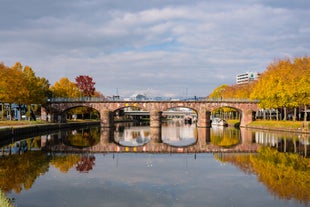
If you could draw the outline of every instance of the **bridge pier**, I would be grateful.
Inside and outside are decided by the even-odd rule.
[[[161,111],[157,111],[154,110],[150,111],[150,127],[153,128],[160,128],[161,126],[161,119],[162,113]]]
[[[207,127],[211,127],[211,123],[210,119],[211,113],[210,111],[202,110],[200,111],[198,111],[198,122],[197,126],[200,127],[206,128]]]
[[[155,143],[162,143],[162,131],[161,127],[150,127],[150,133],[151,141],[153,141]]]
[[[66,114],[62,114],[52,113],[54,114],[49,114],[48,117],[48,122],[57,123],[66,123]]]
[[[242,110],[241,116],[240,127],[245,127],[254,120],[254,117],[253,110]]]
[[[112,143],[114,139],[114,137],[113,130],[110,128],[103,128],[105,129],[101,129],[100,134],[100,143],[103,147],[106,144]]]
[[[46,107],[45,109],[42,105],[41,110],[41,120],[43,120],[48,122],[52,121],[50,119],[50,117],[47,112]]]
[[[100,113],[100,123],[101,127],[105,128],[109,128],[114,126],[114,119],[113,112],[106,110],[101,110]]]
[[[200,146],[205,146],[205,145],[210,143],[211,141],[210,129],[209,127],[201,128],[203,127],[199,128],[198,129],[198,139],[197,144]]]

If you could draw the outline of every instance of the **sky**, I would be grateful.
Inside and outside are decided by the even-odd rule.
[[[46,0],[0,0],[0,62],[12,67],[16,62],[21,62],[23,66],[28,65],[35,71],[36,75],[48,79],[51,85],[62,78],[67,76],[73,83],[78,75],[90,75],[95,82],[96,90],[107,96],[118,95],[126,97],[136,94],[142,94],[151,97],[159,96],[170,97],[191,97],[195,96],[202,97],[208,96],[215,88],[223,84],[235,84],[236,75],[247,71],[263,72],[269,64],[278,59],[310,56],[310,0],[304,0],[189,0],[150,0],[146,1],[136,0]]]

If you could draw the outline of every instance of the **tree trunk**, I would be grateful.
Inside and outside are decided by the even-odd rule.
[[[1,113],[1,119],[4,120],[4,105],[5,104],[1,103],[2,112]]]
[[[285,106],[283,110],[284,114],[283,120],[287,120],[287,108]]]
[[[297,111],[296,107],[294,107],[294,110],[293,121],[296,121]]]
[[[9,119],[11,122],[12,118],[11,105],[12,104],[9,104],[9,107],[8,107],[10,119]]]
[[[272,112],[273,111],[269,110],[269,119],[272,120]]]
[[[307,105],[304,105],[304,120],[306,123],[307,119]]]

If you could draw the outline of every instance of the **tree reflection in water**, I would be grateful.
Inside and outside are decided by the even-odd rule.
[[[212,143],[217,146],[224,147],[231,147],[236,145],[240,143],[240,130],[239,130],[235,128],[217,127],[213,127],[211,131],[211,143]]]
[[[15,154],[13,155],[0,157],[0,178],[1,176],[0,183],[0,187],[2,191],[7,192],[13,190],[17,193],[19,193],[24,189],[30,189],[35,181],[37,177],[47,172],[49,168],[49,163],[50,159],[44,152],[38,151],[29,151],[22,154]]]
[[[81,158],[80,159],[78,163],[77,164],[76,169],[77,171],[86,173],[93,169],[93,167],[95,164],[95,156],[93,155],[83,155],[79,157]]]
[[[76,147],[81,148],[88,147],[92,146],[96,144],[100,141],[100,128],[94,127],[93,128],[89,128],[77,130],[72,131],[71,133],[66,136],[65,141],[64,139],[65,144]]]
[[[299,156],[301,155],[290,153],[282,153],[270,147],[262,147],[257,154],[216,154],[217,159],[221,161],[230,163],[236,166],[246,173],[253,173],[257,175],[259,181],[263,183],[268,189],[270,193],[282,199],[290,200],[292,198],[299,201],[305,205],[308,205],[310,200],[310,159]]]
[[[55,167],[59,169],[59,171],[63,173],[67,173],[69,170],[75,166],[76,166],[80,159],[80,155],[74,154],[64,154],[62,155],[54,156],[50,163]]]

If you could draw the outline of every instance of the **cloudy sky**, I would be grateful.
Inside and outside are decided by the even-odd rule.
[[[264,71],[267,65],[276,59],[287,57],[292,58],[301,56],[310,55],[310,0],[204,0],[144,0],[52,0],[48,1],[36,0],[0,0],[1,5],[0,20],[0,61],[6,65],[11,66],[18,61],[33,68],[37,76],[46,77],[52,85],[62,77],[67,77],[72,81],[79,75],[90,75],[96,83],[96,89],[106,95],[112,95],[129,96],[135,93],[144,93],[149,96],[206,96],[216,87],[222,84],[235,84],[235,75],[248,71]]]

